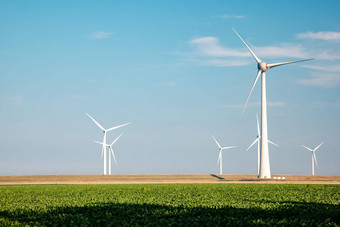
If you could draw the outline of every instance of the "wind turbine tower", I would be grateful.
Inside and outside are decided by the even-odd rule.
[[[257,134],[256,138],[253,142],[247,149],[247,151],[257,142],[258,151],[257,154],[258,152],[257,163],[257,170],[258,168],[257,174],[259,175],[260,159],[260,139],[261,137],[260,132],[260,128],[258,119],[258,115],[256,113],[257,125]],[[269,140],[268,141],[268,142],[278,147],[278,145],[273,142]]]
[[[102,130],[104,135],[103,138],[102,148],[102,152],[104,157],[104,174],[105,176],[107,172],[107,168],[106,163],[107,163],[106,156],[106,142],[107,132],[112,131],[119,128],[127,125],[131,123],[130,122],[128,123],[117,126],[107,129],[106,129],[102,126],[93,118],[87,113],[85,114]]]
[[[303,145],[301,146],[312,152],[312,175],[314,175],[314,161],[317,167],[318,166],[316,156],[315,154],[316,150],[325,142],[323,142],[316,147],[317,148],[312,149]]]
[[[117,163],[116,159],[114,153],[114,152],[112,147],[115,142],[120,138],[122,134],[121,134],[110,144],[103,144],[102,142],[94,141],[94,142],[99,144],[104,145],[108,148],[109,148],[109,175],[111,175],[111,155],[112,155],[116,165]],[[103,156],[103,151],[102,154]]]
[[[267,115],[266,82],[266,71],[270,69],[278,66],[305,61],[311,60],[313,59],[306,59],[295,61],[278,63],[268,64],[259,59],[245,42],[237,32],[233,29],[236,34],[244,44],[257,63],[258,72],[247,99],[242,112],[243,113],[256,83],[261,74],[262,85],[261,92],[261,138],[260,149],[261,147],[260,154],[260,169],[259,173],[258,178],[271,178],[270,163],[269,159],[268,140],[267,119]]]
[[[237,146],[223,147],[217,142],[217,141],[213,135],[212,137],[218,146],[219,148],[219,155],[217,163],[218,164],[219,162],[220,168],[219,174],[222,174],[222,151],[228,149],[230,149],[235,147]]]

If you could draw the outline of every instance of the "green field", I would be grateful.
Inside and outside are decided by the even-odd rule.
[[[140,225],[161,226],[173,225],[178,226],[224,226],[229,225],[238,226],[261,225],[301,225],[312,226],[323,225],[338,226],[340,222],[340,212],[339,208],[340,194],[340,185],[303,185],[281,184],[155,184],[153,185],[39,185],[17,186],[0,186],[0,226],[9,226],[13,225],[46,226],[56,225],[61,226],[136,226]]]

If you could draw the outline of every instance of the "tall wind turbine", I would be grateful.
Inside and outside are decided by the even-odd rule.
[[[316,150],[325,142],[323,142],[316,147],[317,148],[312,149],[303,145],[301,146],[312,152],[312,175],[314,175],[314,160],[317,167],[318,166],[316,156],[315,154]]]
[[[107,171],[106,162],[106,145],[105,147],[106,142],[107,132],[112,131],[119,128],[127,125],[131,123],[130,122],[128,123],[117,126],[107,129],[106,129],[102,126],[93,118],[87,113],[85,114],[102,130],[104,134],[103,140],[102,151],[104,158],[104,175],[106,175],[106,169]]]
[[[217,141],[213,135],[212,137],[218,146],[219,148],[219,155],[217,163],[218,164],[219,162],[220,166],[220,174],[222,174],[222,150],[230,149],[235,147],[237,146],[223,147],[217,142]]]
[[[283,65],[300,62],[304,61],[313,60],[311,59],[306,59],[295,61],[278,63],[268,64],[259,59],[245,42],[237,32],[233,29],[236,34],[244,44],[257,63],[258,72],[247,99],[242,112],[243,113],[256,83],[260,75],[262,74],[261,80],[262,78],[261,101],[261,142],[260,163],[260,167],[259,178],[271,178],[268,145],[268,141],[267,120],[267,114],[266,91],[266,71],[271,68]]]
[[[116,165],[117,163],[116,159],[114,153],[114,152],[112,147],[115,142],[120,138],[122,134],[121,134],[110,144],[103,144],[102,142],[94,141],[94,142],[99,144],[104,145],[108,148],[109,148],[109,175],[111,175],[111,155],[112,153],[113,158],[115,162]],[[102,151],[102,155],[103,157],[103,153]],[[110,153],[111,151],[111,154]]]
[[[256,113],[257,125],[257,134],[256,138],[252,144],[247,148],[247,152],[257,141],[258,152],[258,156],[257,161],[258,161],[257,166],[258,171],[257,174],[259,174],[259,168],[260,164],[259,166],[260,160],[260,137],[261,139],[260,130],[258,118],[258,116]],[[268,141],[268,142],[278,147],[278,145],[273,142],[269,140]]]

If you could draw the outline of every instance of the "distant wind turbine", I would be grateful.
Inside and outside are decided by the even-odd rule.
[[[257,125],[257,136],[253,143],[247,148],[247,152],[257,141],[258,151],[258,155],[257,162],[258,160],[257,167],[258,171],[257,174],[259,174],[259,170],[260,156],[260,138],[261,138],[260,134],[260,130],[258,118],[258,116],[256,113]],[[276,144],[268,139],[268,142],[278,147],[279,145]]]
[[[312,152],[312,175],[314,175],[314,160],[317,167],[318,166],[316,156],[315,154],[316,150],[325,142],[323,142],[316,147],[317,148],[312,149],[303,145],[301,146]]]
[[[116,159],[114,153],[114,152],[112,147],[115,142],[120,138],[122,134],[121,134],[110,144],[103,144],[102,142],[94,141],[94,142],[99,144],[104,145],[108,148],[109,148],[109,175],[111,175],[111,155],[112,153],[113,158],[115,162],[116,165],[117,163]],[[103,157],[103,153],[102,151],[102,155]],[[110,153],[111,151],[111,154]]]
[[[313,59],[305,59],[296,61],[268,64],[259,59],[245,42],[237,32],[233,29],[236,34],[244,44],[257,63],[258,72],[247,99],[242,112],[243,113],[245,109],[250,97],[253,90],[259,78],[260,74],[262,74],[261,104],[261,144],[260,161],[260,165],[259,178],[271,178],[270,166],[268,146],[268,142],[267,119],[267,113],[266,90],[266,76],[265,72],[269,69],[279,66],[294,63],[311,60]]]
[[[219,148],[219,155],[217,163],[218,164],[219,162],[220,166],[220,174],[222,174],[222,150],[230,149],[235,147],[237,146],[222,147],[215,138],[213,135],[212,137],[216,143]]]
[[[103,132],[104,134],[102,146],[102,151],[104,158],[104,175],[106,175],[106,169],[107,171],[106,162],[106,145],[105,147],[106,142],[107,132],[112,131],[119,128],[127,125],[131,123],[130,122],[128,123],[117,126],[107,129],[106,129],[103,127],[93,118],[87,113],[85,113]]]

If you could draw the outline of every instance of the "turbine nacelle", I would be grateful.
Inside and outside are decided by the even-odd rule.
[[[258,70],[261,70],[262,72],[266,72],[269,68],[266,62],[262,62],[262,61],[258,63]]]

